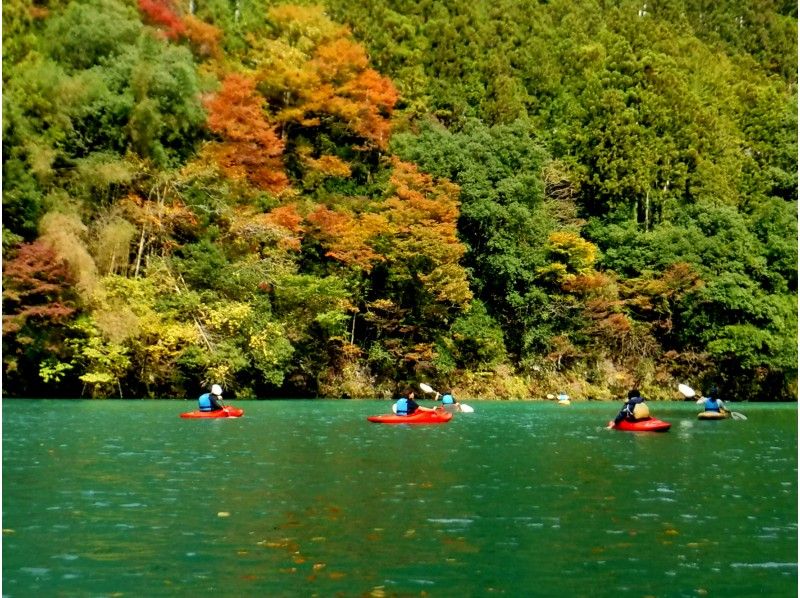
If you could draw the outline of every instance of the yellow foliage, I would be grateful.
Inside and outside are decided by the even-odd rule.
[[[280,323],[272,322],[261,327],[259,331],[251,335],[248,342],[249,347],[254,353],[258,353],[261,360],[266,363],[273,364],[277,364],[281,362],[282,354],[275,350],[277,337],[281,339],[285,338],[285,332],[284,328]]]
[[[77,215],[58,212],[49,212],[42,219],[40,223],[41,239],[53,247],[57,254],[65,260],[78,281],[78,289],[85,298],[90,297],[97,285],[97,269],[95,263],[86,246],[84,239],[87,229]]]
[[[597,257],[598,249],[596,245],[582,238],[577,234],[567,231],[557,231],[550,234],[549,239],[550,251],[556,261],[565,263],[571,273],[582,274],[587,274],[592,271]]]
[[[203,322],[211,332],[217,332],[228,335],[234,336],[240,334],[242,326],[252,317],[253,312],[253,308],[250,304],[241,302],[227,302],[216,307],[203,309]]]

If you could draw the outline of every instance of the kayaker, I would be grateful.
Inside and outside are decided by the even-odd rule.
[[[403,393],[403,394],[398,400],[395,405],[395,411],[397,415],[411,415],[417,411],[435,411],[435,409],[421,406],[414,400],[415,394],[412,388],[408,387]]]
[[[719,392],[717,386],[712,386],[708,397],[702,397],[695,402],[698,404],[704,404],[704,411],[709,412],[726,413],[725,403],[719,398]]]
[[[458,406],[459,402],[453,397],[451,390],[450,390],[441,395],[441,403],[444,405],[451,405]],[[437,397],[438,399],[438,392]]]
[[[636,421],[650,418],[649,409],[645,402],[638,389],[633,389],[628,392],[628,397],[622,408],[614,420],[612,425],[617,425],[624,419],[630,421]]]
[[[203,412],[209,412],[223,409],[222,400],[222,390],[221,386],[217,384],[213,384],[211,388],[211,392],[202,394],[198,399],[199,405],[199,410]]]

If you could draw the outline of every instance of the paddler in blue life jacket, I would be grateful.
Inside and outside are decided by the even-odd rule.
[[[624,419],[631,422],[646,419],[650,417],[648,408],[643,397],[641,397],[638,389],[633,389],[628,392],[628,397],[622,408],[614,420],[612,425],[617,425]]]
[[[459,402],[453,397],[451,389],[442,395],[441,396],[441,401],[442,405],[448,405],[459,406]],[[440,396],[437,392],[436,400]]]
[[[397,415],[404,416],[411,415],[417,411],[436,411],[435,409],[421,406],[414,400],[415,394],[412,388],[408,387],[395,404],[395,408],[394,410]]]
[[[726,413],[725,403],[719,398],[719,392],[717,386],[712,386],[708,397],[702,397],[695,402],[704,405],[704,411],[709,412]]]
[[[211,392],[203,394],[198,398],[199,410],[202,412],[209,412],[223,409],[222,400],[222,388],[217,384],[213,384],[211,388]]]

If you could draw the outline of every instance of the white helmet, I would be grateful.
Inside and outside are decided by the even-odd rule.
[[[223,391],[222,390],[221,386],[217,384],[213,384],[215,385],[212,385],[211,390],[212,394],[217,395],[221,395]]]

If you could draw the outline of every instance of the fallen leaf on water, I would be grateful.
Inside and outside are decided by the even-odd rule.
[[[342,579],[346,577],[346,573],[342,572],[332,572],[330,573],[329,574],[329,578],[333,580],[338,580]]]
[[[230,513],[225,511],[221,511],[217,513],[217,516],[221,518],[229,517],[230,515]]]
[[[313,564],[312,568],[314,571],[318,571],[326,567],[326,564],[324,563],[317,563]]]
[[[667,535],[675,536],[679,535],[679,532],[677,530],[673,529],[668,529],[663,532]]]

